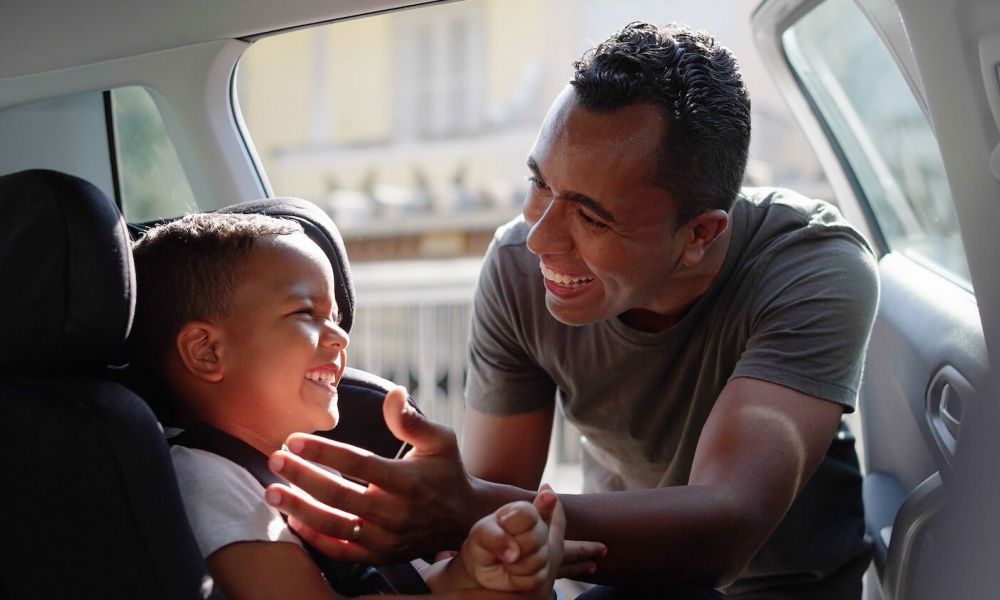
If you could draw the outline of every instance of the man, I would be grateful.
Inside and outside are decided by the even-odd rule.
[[[851,437],[841,423],[842,412],[853,410],[878,293],[876,263],[865,241],[829,205],[782,190],[740,190],[750,136],[750,102],[732,54],[708,36],[678,27],[634,23],[575,62],[576,75],[551,107],[528,159],[531,187],[522,218],[500,229],[486,258],[475,301],[462,454],[471,477],[465,473],[447,433],[413,415],[385,415],[393,431],[416,447],[404,461],[387,461],[304,437],[289,440],[292,451],[373,483],[364,494],[307,469],[297,457],[285,453],[282,473],[326,503],[359,516],[359,522],[283,488],[271,495],[305,535],[327,543],[330,553],[358,560],[429,549],[427,538],[454,540],[478,516],[537,487],[544,467],[556,402],[584,435],[585,494],[564,497],[569,538],[602,541],[608,548],[589,580],[619,586],[706,583],[736,598],[859,598],[868,551],[863,535],[860,477]],[[347,545],[322,536],[349,538],[356,521],[371,533]],[[575,573],[593,567],[584,559]]]

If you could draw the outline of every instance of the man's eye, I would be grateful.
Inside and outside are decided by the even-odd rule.
[[[537,189],[544,190],[548,189],[548,186],[539,178],[535,176],[529,176],[525,178]]]
[[[608,227],[605,223],[596,220],[590,217],[582,210],[577,211],[582,220],[589,226],[598,229],[604,229]]]

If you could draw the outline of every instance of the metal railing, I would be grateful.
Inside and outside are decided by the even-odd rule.
[[[357,308],[348,351],[348,364],[373,373],[406,387],[422,411],[434,420],[452,427],[461,436],[469,329],[474,289],[480,260],[458,260],[357,264],[352,271],[357,292]],[[579,491],[579,435],[575,428],[564,420],[561,412],[557,412],[550,448],[549,465],[544,478],[561,491]]]

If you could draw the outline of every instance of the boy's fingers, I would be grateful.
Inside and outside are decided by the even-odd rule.
[[[532,530],[540,518],[539,513],[533,505],[525,501],[517,501],[502,506],[497,512],[497,519],[500,524],[507,533],[513,536],[517,536],[521,534]]]
[[[511,563],[518,560],[522,553],[515,541],[502,527],[496,515],[489,515],[482,519],[474,526],[477,543],[497,561],[505,563]]]
[[[548,559],[547,548],[542,548],[540,551],[531,553],[522,550],[522,554],[519,560],[511,563],[505,563],[503,568],[509,575],[532,575],[547,568],[548,564]]]

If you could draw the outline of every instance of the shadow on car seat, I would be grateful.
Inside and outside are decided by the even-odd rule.
[[[0,598],[217,598],[182,507],[166,442],[150,409],[142,399],[107,377],[106,367],[121,356],[134,311],[134,274],[127,230],[120,212],[102,192],[82,179],[51,171],[31,170],[0,177],[0,266],[5,292],[0,299],[0,442],[5,468],[0,507],[4,522],[0,543]]]

